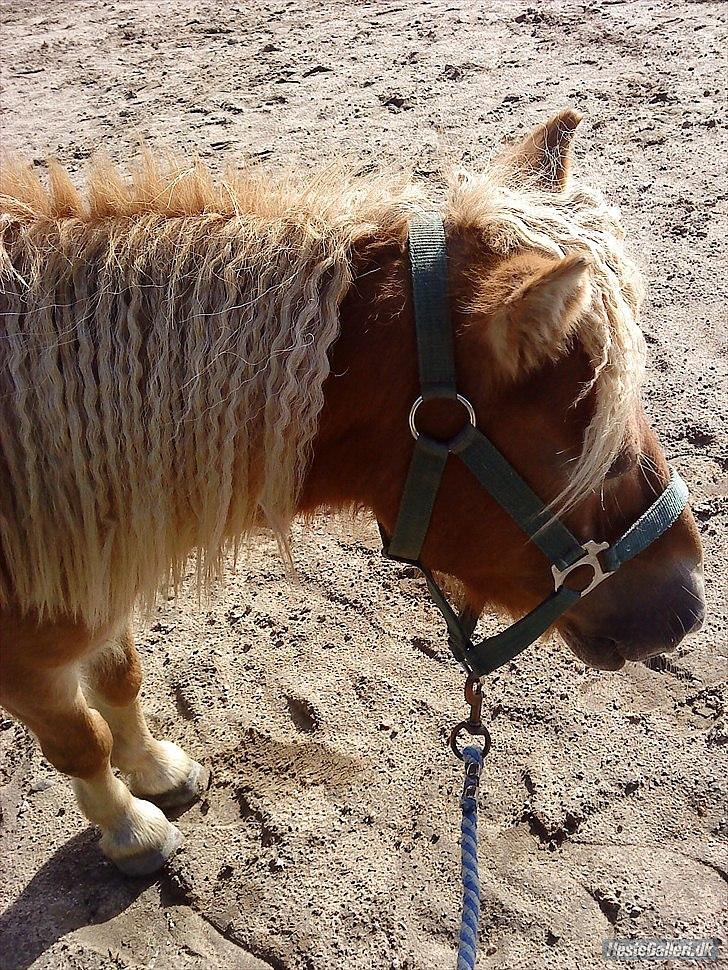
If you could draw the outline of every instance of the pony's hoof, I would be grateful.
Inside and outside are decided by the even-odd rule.
[[[127,856],[114,860],[116,865],[124,875],[135,876],[144,876],[152,874],[161,869],[180,847],[183,841],[183,837],[180,831],[175,826],[170,824],[170,830],[166,840],[159,848],[149,849],[138,854]]]
[[[182,783],[167,791],[154,794],[150,794],[143,796],[162,809],[169,809],[181,807],[190,804],[200,798],[209,786],[210,771],[197,762],[191,761],[190,769],[186,779]]]
[[[182,834],[174,825],[170,823],[158,807],[133,797],[123,825],[117,829],[104,831],[100,843],[101,850],[123,873],[133,876],[149,875],[160,869],[180,846],[183,840]]]

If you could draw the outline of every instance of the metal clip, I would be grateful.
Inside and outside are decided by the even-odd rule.
[[[481,774],[482,762],[470,762],[466,765],[465,778],[462,798],[472,798],[476,797]]]
[[[482,685],[479,677],[470,673],[465,684],[465,699],[471,708],[469,718],[456,724],[451,733],[449,741],[452,752],[462,761],[463,756],[458,744],[461,734],[467,734],[474,738],[482,738],[483,758],[489,752],[491,745],[491,739],[488,731],[482,723]]]
[[[470,705],[470,712],[469,723],[474,727],[480,727],[482,723],[482,686],[480,678],[471,673],[466,680],[464,691],[465,701]]]
[[[591,568],[593,573],[592,580],[583,590],[579,591],[581,597],[585,596],[612,574],[615,570],[604,570],[598,557],[599,553],[610,548],[610,544],[606,542],[597,542],[590,540],[583,544],[584,556],[564,569],[559,569],[555,564],[551,566],[554,579],[555,592],[559,590],[568,576],[574,571],[583,567]]]

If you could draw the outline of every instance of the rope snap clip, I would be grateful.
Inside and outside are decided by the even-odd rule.
[[[464,740],[465,735],[479,739],[482,747],[481,757],[485,758],[491,747],[491,738],[487,729],[482,723],[482,705],[483,697],[481,679],[474,674],[470,674],[467,678],[464,690],[465,700],[470,708],[469,718],[455,725],[451,732],[449,742],[451,750],[459,760],[463,760],[463,748],[469,743]]]

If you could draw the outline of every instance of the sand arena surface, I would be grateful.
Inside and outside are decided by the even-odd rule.
[[[586,670],[560,642],[539,645],[487,682],[494,746],[484,772],[480,843],[483,901],[481,968],[602,968],[601,942],[606,936],[727,937],[719,912],[726,900],[724,792],[728,735],[725,717],[727,453],[725,378],[726,129],[724,77],[728,8],[719,2],[406,2],[334,3],[268,0],[258,4],[5,1],[2,6],[2,147],[40,162],[54,156],[79,173],[98,149],[123,163],[133,158],[136,142],[201,154],[216,168],[231,160],[312,166],[342,154],[365,160],[413,159],[420,174],[434,173],[441,156],[459,157],[474,168],[499,145],[568,104],[587,112],[575,149],[580,169],[596,177],[621,209],[651,286],[643,324],[651,351],[646,404],[668,452],[690,485],[707,556],[709,621],[658,671],[632,665],[618,675]],[[458,906],[458,767],[443,744],[450,725],[462,715],[460,673],[446,652],[441,622],[408,569],[381,561],[374,529],[367,524],[322,521],[312,530],[295,529],[299,585],[288,584],[272,544],[263,542],[210,602],[199,608],[192,585],[137,632],[146,673],[143,692],[152,727],[213,768],[208,797],[179,817],[186,847],[158,879],[127,880],[102,858],[65,782],[43,759],[28,732],[9,718],[0,721],[2,804],[0,966],[9,968],[235,968],[239,970],[440,970],[453,965]]]

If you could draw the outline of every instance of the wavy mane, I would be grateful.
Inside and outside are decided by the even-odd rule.
[[[572,469],[568,485],[551,505],[557,513],[566,511],[598,487],[622,448],[640,398],[645,362],[645,340],[637,322],[644,291],[641,273],[624,248],[625,235],[618,208],[608,205],[600,191],[576,184],[562,193],[540,191],[529,179],[518,180],[505,165],[486,176],[473,176],[461,172],[452,180],[448,206],[449,217],[455,225],[477,232],[491,250],[505,256],[526,248],[557,258],[575,254],[587,256],[592,268],[592,301],[578,325],[578,338],[591,360],[594,374],[590,383],[582,389],[580,399],[593,390],[595,395],[595,412],[585,434],[581,455]]]
[[[338,333],[340,303],[351,285],[351,248],[368,236],[405,246],[408,214],[427,197],[409,178],[390,174],[353,177],[332,168],[302,183],[291,177],[229,172],[216,182],[202,165],[163,164],[146,157],[128,182],[109,163],[93,166],[82,198],[60,166],[51,166],[47,187],[27,165],[4,165],[0,181],[0,569],[0,603],[12,599],[46,617],[71,613],[93,626],[127,611],[136,600],[150,608],[158,592],[180,583],[192,548],[197,550],[197,579],[203,589],[219,574],[224,553],[262,526],[272,527],[284,548],[323,402],[329,350]],[[587,251],[595,266],[595,299],[581,326],[581,337],[593,360],[597,407],[562,507],[598,485],[622,444],[639,386],[643,347],[635,320],[639,301],[638,276],[623,252],[619,220],[598,195],[581,190],[557,197],[510,185],[498,172],[488,177],[451,179],[446,210],[449,225],[476,229],[492,249],[505,254],[526,246],[556,255]]]

